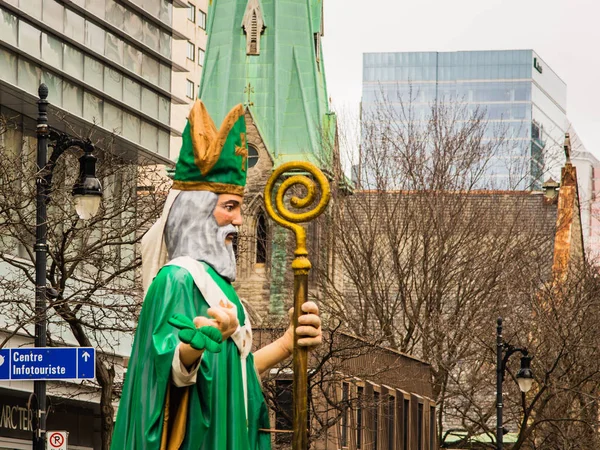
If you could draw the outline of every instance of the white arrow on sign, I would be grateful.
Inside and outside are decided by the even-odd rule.
[[[82,356],[86,363],[87,362],[91,355],[87,352],[84,352],[82,355]]]

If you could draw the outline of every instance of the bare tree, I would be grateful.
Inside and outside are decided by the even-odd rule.
[[[458,427],[473,435],[484,432],[494,416],[492,378],[488,351],[496,316],[529,315],[532,295],[550,280],[556,206],[540,193],[496,189],[522,185],[521,169],[508,170],[510,176],[497,185],[490,164],[507,151],[502,129],[492,129],[483,111],[469,109],[467,105],[438,103],[431,106],[430,114],[420,120],[414,116],[411,105],[400,102],[384,102],[363,116],[359,159],[354,170],[357,189],[354,195],[335,198],[334,241],[345,276],[342,286],[327,274],[321,273],[321,285],[327,314],[341,319],[346,329],[371,341],[420,357],[432,364],[434,395],[438,403],[438,432],[441,439],[445,426]],[[517,293],[528,287],[529,297]]]
[[[49,345],[70,345],[97,347],[96,378],[100,391],[102,449],[109,449],[113,426],[114,409],[112,405],[120,391],[121,376],[116,376],[114,353],[120,353],[119,348],[128,349],[142,300],[136,277],[142,259],[136,249],[144,230],[161,214],[167,178],[159,175],[164,168],[143,165],[143,161],[131,162],[111,152],[111,142],[97,142],[98,176],[103,184],[104,194],[101,208],[98,214],[88,221],[79,220],[74,210],[71,189],[78,173],[77,149],[71,148],[59,159],[53,171],[52,186],[49,196],[47,229],[48,255],[47,280],[49,291],[47,315],[49,323],[47,337]],[[32,292],[35,284],[33,244],[36,230],[35,139],[22,134],[8,121],[3,119],[0,168],[0,261],[5,269],[0,279],[0,301],[3,313],[2,328],[9,332],[0,344],[2,348],[15,333],[33,336],[33,325],[36,321]]]

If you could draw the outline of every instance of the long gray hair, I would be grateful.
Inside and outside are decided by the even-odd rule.
[[[218,195],[209,191],[183,191],[176,198],[169,213],[165,228],[165,241],[170,260],[182,256],[189,256],[199,261],[207,262],[218,274],[230,281],[234,281],[236,277],[236,261],[232,245],[225,243],[226,236],[231,233],[237,233],[237,229],[234,225],[219,226],[213,214],[218,200]]]

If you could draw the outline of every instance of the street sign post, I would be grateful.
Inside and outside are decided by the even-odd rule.
[[[93,380],[95,376],[95,349],[88,347],[50,347],[36,348],[25,347],[21,348],[14,348],[0,349],[0,380]]]
[[[47,450],[67,450],[67,446],[68,432],[66,431],[46,431]]]

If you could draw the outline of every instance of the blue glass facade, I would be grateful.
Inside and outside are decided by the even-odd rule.
[[[478,108],[485,113],[487,124],[486,136],[492,140],[501,131],[507,140],[506,149],[492,160],[486,176],[494,179],[494,186],[527,188],[540,186],[544,179],[550,176],[557,177],[563,136],[566,126],[566,84],[531,50],[509,50],[499,51],[366,53],[363,57],[363,85],[362,104],[364,112],[380,103],[411,105],[414,121],[426,121],[430,115],[432,104],[439,101],[444,103],[459,102],[466,104],[470,110]],[[521,168],[515,174],[515,167]]]

